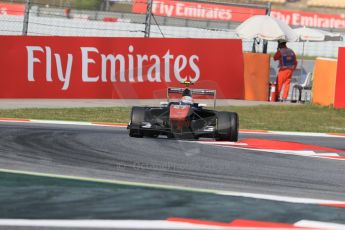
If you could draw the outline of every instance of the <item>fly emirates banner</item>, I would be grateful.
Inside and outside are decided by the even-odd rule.
[[[194,88],[205,88],[216,89],[218,98],[242,99],[244,94],[243,65],[242,42],[238,39],[185,39],[153,38],[107,38],[85,37],[56,37],[34,36],[0,36],[0,98],[112,98],[123,99],[140,98],[145,99],[166,97],[166,86],[183,86],[179,83],[186,80],[196,82]]]
[[[161,16],[206,20],[208,20],[242,22],[255,15],[265,15],[267,10],[263,9],[246,7],[232,6],[228,5],[181,1],[163,0],[153,0],[152,11],[154,15]],[[321,28],[345,28],[345,18],[344,14],[328,14],[312,12],[300,11],[285,10],[271,9],[271,16],[284,21],[288,24],[294,26],[318,27]],[[135,0],[133,4],[132,13],[146,13],[147,7],[147,0]]]

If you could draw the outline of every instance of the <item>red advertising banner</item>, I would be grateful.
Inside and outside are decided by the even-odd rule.
[[[266,13],[265,9],[260,9],[230,6],[223,5],[217,4],[199,3],[195,2],[173,1],[169,0],[153,0],[152,11],[154,15],[160,16],[177,17],[199,19],[210,20],[233,21],[241,22],[249,18],[254,15],[263,15]],[[132,13],[146,13],[147,7],[147,2],[144,0],[134,0],[133,3]]]
[[[214,4],[179,1],[161,0],[153,0],[153,6],[152,8],[153,14],[160,16],[176,17],[196,19],[242,22],[254,15],[265,15],[265,9],[258,9]],[[311,12],[280,10],[272,9],[270,14],[274,17],[283,20],[289,25],[300,26],[326,28],[345,28],[345,18],[344,14],[327,14]],[[132,13],[146,13],[147,5],[146,0],[136,0],[133,3]]]
[[[34,36],[0,36],[0,61],[1,65],[0,86],[0,98],[124,98],[166,98],[166,86],[181,86],[180,82],[186,80],[196,82],[195,87],[217,89],[217,98],[225,98],[242,99],[244,95],[243,64],[242,44],[240,39],[179,39],[157,38],[109,38],[87,37],[56,37]]]
[[[337,71],[336,84],[335,88],[334,107],[337,108],[345,108],[345,47],[340,47],[339,50],[338,56]]]
[[[317,27],[320,28],[345,28],[345,18],[344,14],[325,14],[321,13],[297,11],[279,10],[272,10],[271,13],[272,16],[281,20],[285,21],[287,24],[295,26]]]
[[[10,15],[23,16],[25,11],[25,6],[24,4],[6,3],[1,3],[0,1],[0,15]]]

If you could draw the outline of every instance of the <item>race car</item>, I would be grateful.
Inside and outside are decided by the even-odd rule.
[[[142,107],[132,107],[128,128],[130,137],[157,137],[162,134],[169,138],[188,139],[197,139],[201,137],[209,138],[213,138],[218,141],[229,141],[234,142],[238,141],[239,119],[238,114],[234,112],[227,112],[205,109],[206,105],[194,102],[193,95],[213,96],[214,104],[214,109],[216,104],[216,90],[204,89],[190,89],[191,82],[184,82],[186,88],[175,88],[169,87],[167,90],[167,102],[161,102],[161,106],[157,107],[150,107],[146,106]],[[176,101],[171,101],[170,94],[179,94],[183,97]]]

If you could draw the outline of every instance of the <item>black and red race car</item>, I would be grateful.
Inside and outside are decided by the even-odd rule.
[[[132,107],[129,124],[127,128],[131,137],[157,137],[160,135],[164,135],[169,138],[190,139],[197,139],[200,137],[213,138],[219,141],[229,141],[236,142],[238,139],[239,121],[238,114],[234,112],[227,112],[205,109],[205,104],[194,103],[192,96],[196,95],[213,96],[214,104],[214,108],[216,103],[216,90],[202,89],[190,89],[189,86],[192,82],[184,82],[186,88],[167,88],[167,102],[161,102],[161,107]],[[180,94],[183,96],[178,100],[173,102],[170,98],[170,94]]]

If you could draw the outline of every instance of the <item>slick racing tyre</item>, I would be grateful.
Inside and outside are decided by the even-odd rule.
[[[142,130],[141,129],[141,125],[144,120],[145,122],[145,108],[143,107],[133,107],[131,113],[131,119],[130,123],[129,136],[131,137],[135,137],[140,138],[144,136],[144,134]]]
[[[237,142],[238,140],[239,121],[238,114],[233,112],[218,112],[217,115],[217,121],[216,140],[219,141],[226,141]]]

